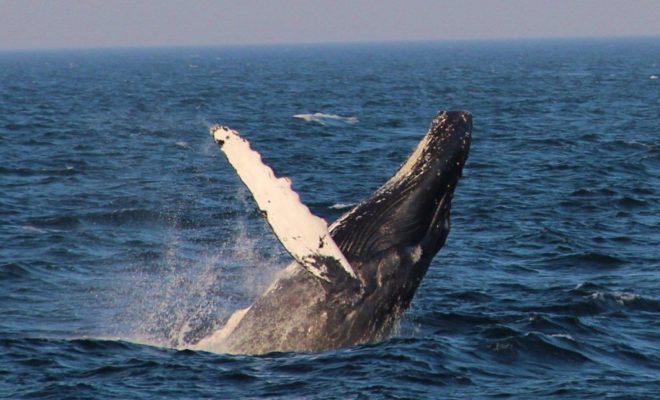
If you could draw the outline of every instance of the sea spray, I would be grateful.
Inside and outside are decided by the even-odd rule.
[[[108,306],[117,308],[117,316],[95,336],[111,337],[146,344],[168,347],[178,347],[182,342],[200,338],[220,328],[224,322],[235,310],[248,305],[265,290],[275,275],[288,261],[262,220],[254,217],[254,205],[248,199],[246,191],[240,188],[233,202],[240,205],[241,210],[229,221],[225,221],[218,231],[222,238],[205,244],[197,254],[193,254],[194,250],[200,248],[199,243],[191,243],[190,238],[198,236],[197,228],[181,229],[175,225],[169,228],[164,241],[161,255],[150,260],[136,260],[131,267],[132,273],[117,281]]]

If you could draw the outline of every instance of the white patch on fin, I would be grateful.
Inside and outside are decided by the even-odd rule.
[[[350,277],[357,280],[357,276],[347,260],[330,235],[326,221],[312,214],[306,205],[301,202],[298,194],[292,190],[290,181],[287,177],[277,178],[271,168],[263,163],[259,153],[251,149],[250,144],[235,131],[223,126],[212,126],[210,132],[243,182],[251,192],[256,202],[278,239],[295,260],[315,276],[326,281],[330,281],[327,261],[336,261]]]

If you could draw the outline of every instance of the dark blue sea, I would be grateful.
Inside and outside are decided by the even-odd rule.
[[[660,399],[660,39],[649,38],[295,46],[2,52],[0,56],[0,398],[99,399],[297,398],[322,399],[440,399],[477,398]],[[438,110],[468,110],[474,115],[472,150],[452,205],[452,230],[394,335],[383,342],[318,353],[275,353],[257,357],[226,355],[169,348],[169,340],[188,321],[221,319],[255,299],[290,259],[260,216],[251,197],[209,135],[209,126],[218,123],[239,130],[280,176],[289,176],[302,199],[317,214],[333,221],[385,181],[414,148]]]

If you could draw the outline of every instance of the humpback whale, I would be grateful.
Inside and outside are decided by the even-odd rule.
[[[453,195],[468,155],[471,141],[472,119],[468,112],[450,111],[438,113],[433,119],[429,130],[408,158],[387,182],[329,226],[325,220],[312,214],[291,188],[291,182],[286,178],[278,178],[246,140],[235,131],[221,126],[213,126],[210,133],[241,179],[252,193],[257,204],[275,234],[294,261],[279,274],[266,292],[249,307],[234,312],[220,329],[201,337],[188,336],[185,345],[189,348],[225,353],[258,354],[279,351],[319,351],[378,341],[386,337],[409,305],[433,258],[446,241],[450,228],[450,212]]]

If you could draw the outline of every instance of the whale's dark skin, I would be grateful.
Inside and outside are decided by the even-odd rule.
[[[377,341],[387,336],[401,315],[408,307],[433,258],[444,244],[449,232],[451,200],[468,155],[471,139],[472,121],[469,112],[439,112],[433,120],[429,131],[413,153],[392,178],[368,198],[349,211],[330,227],[331,235],[355,271],[358,280],[350,277],[338,267],[334,267],[332,279],[328,281],[319,279],[295,263],[283,271],[267,292],[253,304],[226,334],[217,350],[232,353],[258,354],[276,351],[318,351]]]

